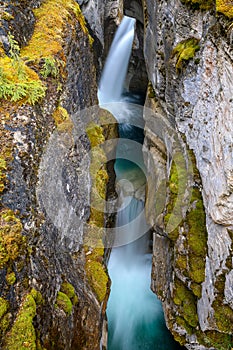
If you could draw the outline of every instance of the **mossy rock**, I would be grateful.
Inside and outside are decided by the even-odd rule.
[[[5,340],[5,344],[4,348],[8,350],[36,350],[36,333],[33,324],[33,320],[36,314],[36,304],[34,299],[32,295],[28,294],[25,298],[21,306],[14,323],[11,329],[7,334]]]
[[[9,308],[9,302],[3,298],[1,296],[0,299],[0,319],[5,315]]]
[[[222,333],[215,331],[208,331],[204,332],[198,331],[196,333],[199,343],[204,345],[205,346],[210,347],[214,347],[214,349],[219,350],[232,350],[233,344],[233,340],[232,335]]]
[[[76,305],[78,302],[78,298],[75,292],[75,289],[72,284],[71,284],[67,282],[63,282],[61,286],[61,292],[62,292],[68,296],[68,297],[71,301],[73,305]]]
[[[107,291],[108,280],[108,276],[103,265],[99,262],[98,261],[89,259],[86,263],[86,267],[85,267],[88,279],[100,303],[101,302],[103,301],[106,295]]]
[[[12,210],[8,209],[3,209],[0,213],[0,268],[3,268],[9,261],[13,262],[12,261],[16,260],[21,251],[25,249],[26,242],[26,238],[22,234],[22,225],[20,219],[17,218]]]
[[[213,8],[214,8],[215,4],[215,1],[213,0],[181,0],[182,3],[185,3],[191,5],[195,8],[205,10],[209,10]]]
[[[5,56],[0,58],[0,99],[9,99],[13,102],[19,101],[21,100],[26,103],[34,104],[38,101],[45,96],[46,88],[40,80],[36,72],[27,66],[24,61],[19,58],[15,60],[7,56]]]
[[[188,324],[192,327],[196,327],[198,324],[198,319],[196,305],[196,299],[192,292],[183,284],[180,280],[176,279],[174,285],[174,295],[173,299],[175,304],[179,307],[180,313]]]
[[[0,157],[0,193],[3,192],[5,185],[4,185],[6,177],[6,173],[7,167],[6,160],[4,158]]]
[[[216,11],[223,14],[229,18],[233,18],[233,6],[232,1],[228,0],[216,0]]]
[[[200,49],[199,42],[200,41],[196,38],[191,38],[184,40],[177,44],[172,53],[172,57],[177,56],[176,67],[177,70],[181,70],[183,65],[184,61],[188,61],[194,57],[197,50],[198,51]]]
[[[233,322],[233,311],[228,305],[224,305],[221,301],[217,300],[215,300],[212,305],[212,306],[214,310],[214,317],[219,330],[225,333],[231,333],[232,326]]]
[[[72,313],[73,307],[72,303],[69,297],[64,293],[59,291],[57,294],[56,302],[55,307],[57,307],[61,309],[68,315],[70,315]]]
[[[6,280],[9,285],[13,285],[16,281],[16,277],[14,272],[11,272],[6,275]]]

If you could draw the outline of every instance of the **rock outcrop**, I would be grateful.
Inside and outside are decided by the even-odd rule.
[[[153,110],[159,118],[165,119],[182,137],[180,144],[187,145],[187,149],[183,154],[183,164],[177,158],[179,154],[171,152],[165,137],[160,139],[150,117],[146,117],[146,130],[145,147],[153,157],[146,156],[146,163],[149,169],[149,174],[154,172],[154,180],[150,181],[148,193],[153,193],[152,189],[158,184],[154,200],[148,199],[148,212],[150,223],[155,226],[152,286],[163,302],[167,325],[176,338],[189,349],[227,349],[232,347],[232,330],[233,320],[232,297],[232,215],[233,211],[232,176],[233,167],[232,156],[233,136],[231,126],[233,121],[232,90],[233,71],[232,66],[232,27],[229,12],[223,16],[220,12],[216,15],[215,3],[198,1],[176,1],[144,1],[145,25],[145,36],[144,51],[148,77],[151,84],[148,90],[147,106]],[[186,213],[180,214],[182,220],[169,231],[168,223],[172,216],[178,216],[175,206],[179,201],[179,192],[182,188],[182,181],[184,173],[186,155],[192,164],[193,170],[193,182],[188,184],[190,193],[190,201],[186,208]],[[159,203],[163,181],[168,181],[167,195],[162,204],[162,210],[156,214],[150,203]],[[217,10],[222,11],[222,7],[218,4]],[[169,126],[166,136],[169,140]],[[186,206],[184,193],[183,206]]]
[[[93,41],[87,29],[85,20],[76,1],[50,0],[42,3],[38,1],[9,2],[1,11],[1,33],[2,45],[0,49],[1,140],[0,175],[2,200],[0,218],[1,223],[0,240],[0,335],[0,348],[5,349],[99,349],[105,310],[105,302],[108,292],[108,279],[103,262],[103,248],[90,249],[85,240],[84,224],[88,219],[91,226],[95,219],[90,211],[90,202],[92,201],[90,168],[92,161],[90,156],[91,144],[86,132],[86,123],[77,111],[97,104],[97,93],[96,72],[92,47]],[[107,182],[107,175],[104,169],[96,177],[104,192]],[[103,130],[99,128],[98,133],[100,140],[104,139]]]

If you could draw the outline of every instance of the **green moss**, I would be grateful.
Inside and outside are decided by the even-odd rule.
[[[184,255],[178,255],[178,257],[176,259],[176,266],[181,270],[186,270],[187,268],[187,257]]]
[[[7,330],[9,327],[11,320],[11,313],[8,313],[4,315],[0,320],[0,337],[3,339],[4,336],[7,331]]]
[[[178,238],[179,233],[178,228],[179,223],[181,222],[183,217],[182,210],[184,206],[183,199],[183,195],[185,191],[187,183],[187,172],[186,167],[185,160],[181,152],[180,153],[176,153],[172,162],[168,186],[169,188],[169,202],[166,208],[166,214],[164,218],[164,222],[166,226],[166,230],[170,239],[174,241]]]
[[[174,296],[173,298],[174,302],[178,307],[179,305],[180,313],[182,315],[185,321],[192,327],[196,327],[198,324],[198,320],[196,306],[196,300],[193,294],[180,280],[176,279],[175,282]]]
[[[183,2],[181,3],[186,3],[195,7],[196,8],[206,10],[210,10],[208,9],[214,8],[215,2],[214,0],[180,0]]]
[[[53,113],[53,118],[57,127],[58,131],[63,132],[68,132],[73,130],[73,124],[68,113],[66,109],[60,106],[58,106]]]
[[[201,285],[197,283],[191,283],[190,289],[191,288],[194,295],[199,298],[201,297],[202,289]]]
[[[172,57],[177,56],[176,67],[177,70],[181,70],[183,65],[184,61],[188,61],[194,57],[196,52],[196,51],[200,49],[199,42],[199,40],[195,38],[191,38],[184,40],[177,44],[172,53]]]
[[[189,266],[190,270],[189,271],[189,275],[192,281],[196,283],[202,283],[205,279],[205,262],[203,258],[198,256],[192,255],[190,255],[189,258]]]
[[[0,298],[0,318],[2,318],[6,313],[8,311],[9,305],[8,301],[1,297]]]
[[[71,300],[73,305],[76,305],[78,302],[78,298],[75,292],[75,290],[72,284],[71,284],[67,282],[63,282],[61,286],[61,292],[62,292],[67,295],[70,300]]]
[[[10,272],[12,273],[8,273],[6,277],[6,280],[8,284],[13,285],[16,281],[16,277],[14,272]]]
[[[187,221],[189,228],[189,232],[187,238],[189,247],[194,254],[198,256],[206,256],[207,234],[206,228],[205,213],[202,198],[200,191],[196,188],[194,188],[192,193],[191,203],[192,207],[187,214]]]
[[[44,300],[41,293],[33,288],[31,291],[31,294],[34,299],[36,303],[36,305],[40,305],[44,303]]]
[[[215,300],[212,306],[214,310],[214,315],[218,329],[223,332],[226,333],[230,333],[232,328],[233,320],[233,311],[229,306],[225,305],[221,302],[219,300]]]
[[[233,5],[231,0],[216,0],[216,11],[221,13],[228,17],[229,18],[233,18]]]
[[[6,173],[5,173],[7,169],[7,167],[6,162],[4,158],[0,157],[0,193],[3,192],[5,185],[4,185],[6,177]]]
[[[176,319],[176,321],[177,325],[181,327],[186,330],[189,335],[191,335],[193,332],[193,328],[191,327],[190,326],[186,321],[184,318],[178,316]]]
[[[33,324],[33,319],[36,314],[36,304],[34,299],[32,295],[28,294],[25,298],[21,306],[15,321],[9,333],[7,333],[5,343],[5,348],[9,350],[36,350],[36,335],[35,330]]]
[[[232,335],[222,333],[215,331],[207,331],[203,333],[199,331],[196,333],[198,341],[202,344],[209,347],[214,347],[214,349],[219,350],[232,350],[233,344],[233,342]]]
[[[101,144],[105,141],[105,138],[103,134],[103,128],[100,126],[94,123],[91,123],[87,126],[86,131],[87,135],[91,144],[91,146],[92,148],[97,146]]]
[[[2,268],[10,261],[14,261],[18,256],[21,250],[23,251],[25,247],[26,239],[25,237],[21,235],[22,229],[22,225],[19,218],[18,220],[15,215],[13,211],[4,209],[0,212],[0,268]]]
[[[105,140],[104,129],[100,126],[94,123],[90,123],[86,130],[92,148],[91,151],[91,159],[90,172],[92,180],[91,199],[91,204],[90,215],[88,223],[88,229],[85,235],[84,241],[85,243],[85,251],[89,254],[86,263],[85,268],[88,280],[100,303],[103,301],[107,293],[108,277],[104,266],[103,265],[103,259],[104,251],[102,238],[103,240],[104,215],[106,191],[108,180],[108,175],[106,167],[107,158],[103,150],[100,146]]]
[[[57,294],[56,302],[55,306],[61,309],[68,315],[70,315],[72,313],[73,307],[72,303],[69,297],[64,293],[59,291]]]
[[[94,290],[99,302],[103,301],[106,295],[107,291],[108,277],[105,270],[104,270],[103,266],[100,262],[93,260],[89,259],[86,263],[86,270],[89,281]]]
[[[47,0],[38,8],[34,10],[36,21],[34,32],[32,37],[27,46],[21,50],[21,55],[30,60],[34,60],[38,62],[41,59],[48,57],[55,57],[58,59],[65,61],[62,47],[64,30],[70,18],[74,17],[78,20],[83,31],[88,35],[88,31],[85,24],[85,20],[81,12],[79,5],[73,0]]]

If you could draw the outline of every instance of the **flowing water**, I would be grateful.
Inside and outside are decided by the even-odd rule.
[[[152,260],[150,235],[144,215],[144,206],[146,178],[146,172],[142,156],[143,128],[142,108],[138,104],[138,96],[124,97],[123,88],[133,41],[135,20],[128,17],[124,17],[119,27],[110,50],[100,83],[98,95],[101,106],[111,111],[119,122],[119,131],[120,139],[117,147],[115,167],[116,177],[116,187],[118,194],[118,211],[116,221],[116,228],[117,232],[108,265],[109,274],[112,282],[110,295],[107,307],[108,329],[108,350],[171,350],[180,349],[179,345],[175,342],[166,327],[161,304],[154,293],[150,290],[151,268]]]

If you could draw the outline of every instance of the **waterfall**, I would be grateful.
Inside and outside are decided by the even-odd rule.
[[[108,329],[108,350],[170,350],[179,349],[167,329],[165,323],[161,303],[150,289],[151,271],[151,263],[152,257],[150,243],[150,235],[144,213],[144,206],[146,178],[146,172],[142,156],[143,128],[142,107],[137,105],[137,99],[134,95],[128,100],[123,97],[123,88],[133,41],[135,20],[125,16],[117,31],[110,50],[100,83],[98,94],[100,105],[114,114],[119,123],[119,133],[120,137],[116,152],[115,172],[116,176],[116,189],[118,193],[118,209],[116,221],[116,235],[114,244],[108,264],[108,270],[112,282],[110,295],[107,307]],[[121,240],[119,244],[117,240],[118,234],[125,238],[125,244]]]
[[[107,61],[105,64],[101,79],[99,84],[98,97],[100,105],[111,102],[120,101],[121,96],[123,89],[125,78],[127,71],[134,35],[134,31],[135,19],[125,16],[122,21],[118,29],[113,41],[109,52]]]

